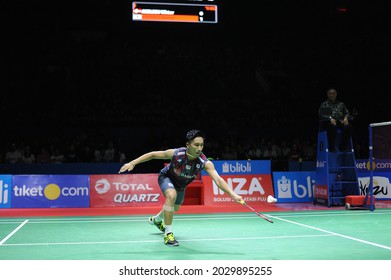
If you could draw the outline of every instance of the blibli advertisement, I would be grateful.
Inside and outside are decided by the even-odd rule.
[[[221,175],[230,174],[230,175],[249,174],[271,174],[271,160],[254,160],[240,161],[230,160],[226,161],[222,160],[214,160],[213,163],[217,172]],[[201,175],[208,175],[204,170]]]
[[[11,208],[67,208],[88,208],[90,199],[89,192],[89,175],[14,175],[13,178],[11,194]]]
[[[315,172],[308,171],[310,172],[273,172],[273,179],[275,198],[277,199],[277,203],[304,202],[313,202],[314,198]]]
[[[12,175],[0,175],[0,209],[3,208],[10,208],[11,206],[11,195],[12,179]]]

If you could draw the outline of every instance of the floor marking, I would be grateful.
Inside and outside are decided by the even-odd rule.
[[[305,227],[316,230],[326,233],[344,238],[353,240],[358,242],[363,243],[374,246],[389,250],[391,250],[391,247],[386,246],[372,242],[360,239],[345,235],[337,233],[319,228],[296,222],[288,220],[278,217],[273,217],[271,218],[275,219],[290,223],[300,226]]]
[[[4,242],[5,242],[21,228],[29,221],[27,220],[26,220],[21,224],[9,234],[3,239],[0,242],[0,246],[4,244]]]
[[[47,242],[43,243],[31,243],[9,244],[4,244],[4,246],[38,246],[61,245],[85,245],[108,244],[122,244],[145,243],[161,243],[162,239],[160,240],[147,240],[125,241],[108,241],[86,242],[55,242],[51,243]],[[298,238],[319,237],[323,237],[334,236],[331,234],[317,234],[313,235],[307,235],[285,236],[270,236],[240,237],[216,238],[194,239],[181,239],[181,242],[194,242],[215,241],[228,241],[249,240],[272,239],[279,239]]]

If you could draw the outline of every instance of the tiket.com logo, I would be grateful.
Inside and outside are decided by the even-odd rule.
[[[89,192],[88,188],[82,187],[65,187],[61,188],[56,184],[52,183],[45,186],[46,187],[38,186],[28,187],[24,184],[22,187],[16,186],[13,187],[13,193],[15,197],[44,197],[50,200],[55,200],[62,196],[67,197],[84,196],[88,196]]]
[[[4,184],[2,179],[1,181],[0,179],[0,204],[7,204],[8,202],[8,186],[9,188],[8,184]]]

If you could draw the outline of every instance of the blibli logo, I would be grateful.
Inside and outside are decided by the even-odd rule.
[[[277,179],[278,193],[278,198],[292,198],[291,187],[291,180],[286,178],[286,176],[282,176],[282,178],[278,180]]]
[[[278,192],[278,198],[292,198],[294,193],[296,198],[312,197],[313,195],[314,180],[313,180],[309,177],[310,176],[306,177],[306,185],[298,184],[297,180],[293,180],[293,186],[290,178],[289,180],[286,176],[282,176],[282,178],[277,180]],[[293,194],[292,193],[293,190]]]
[[[319,159],[316,163],[316,167],[323,168],[325,167],[325,161],[319,161]]]
[[[8,184],[4,184],[3,181],[4,180],[0,180],[0,204],[7,204],[8,202],[8,197],[9,195],[8,186],[9,188]]]
[[[234,164],[230,164],[226,162],[222,164],[222,173],[239,173],[237,172],[246,173],[251,173],[251,164],[250,162],[246,162],[246,164],[244,164],[237,162]]]

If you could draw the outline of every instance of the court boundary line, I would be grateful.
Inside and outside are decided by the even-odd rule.
[[[342,234],[337,233],[319,228],[296,222],[288,220],[283,218],[277,217],[271,217],[273,218],[282,221],[294,224],[299,226],[306,227],[311,229],[320,231],[322,232],[331,234],[337,236],[355,241],[366,244],[381,248],[389,250],[391,250],[391,247],[372,242],[357,238]]]
[[[29,220],[26,219],[25,221],[16,228],[4,238],[0,241],[0,246],[5,246],[3,245],[4,243],[5,242],[24,226]]]
[[[284,216],[293,217],[314,216],[314,215],[318,216],[351,215],[355,216],[358,215],[389,214],[389,210],[382,213],[359,212],[355,213],[343,213],[340,209],[333,213],[329,212],[311,213],[307,213],[304,215],[296,215],[292,216],[293,213],[289,212],[284,214],[280,212],[275,213],[278,215],[272,215],[268,214],[271,218],[296,225],[325,233],[329,236],[330,235],[340,237],[387,250],[391,250],[391,247],[346,235],[331,231],[297,222],[282,217]],[[76,221],[75,217],[73,217],[69,220],[65,217],[58,217],[58,219],[48,218],[52,221],[49,221],[45,218],[34,218],[30,221],[27,219],[9,234],[4,239],[0,241],[0,245],[5,246],[13,246],[24,245],[22,244],[3,244],[28,222],[32,223],[56,223],[81,222],[85,223],[94,222],[145,222],[146,215],[142,215],[136,218],[132,217],[127,218],[123,217],[104,217],[100,218],[94,217],[81,217],[81,219]],[[217,220],[237,218],[257,219],[257,217],[252,217],[251,213],[242,214],[229,214],[215,213],[220,217],[204,217],[211,214],[203,214],[199,215],[195,214],[183,214],[185,216],[177,219],[179,220]],[[90,242],[78,243],[72,242],[70,243],[36,243],[39,244],[51,245],[70,244],[101,244],[110,243],[114,244],[118,242]],[[241,238],[244,239],[249,239],[280,238],[277,236],[272,237],[259,237]],[[132,242],[126,241],[118,241],[128,243],[145,242],[156,242],[154,241],[136,241]],[[207,239],[205,240],[241,240],[239,239]],[[33,221],[37,219],[41,221]],[[323,234],[318,236],[324,236]],[[195,241],[197,240],[191,239],[191,240]],[[32,242],[31,246],[34,246]],[[203,239],[198,240],[202,241]]]
[[[51,217],[32,217],[29,221],[30,224],[45,223],[62,223],[85,222],[89,223],[100,222],[145,222],[149,215],[131,215],[127,216],[97,216],[67,217],[59,217],[55,218]],[[333,212],[325,212],[321,211],[313,213],[313,211],[307,212],[302,212],[298,214],[290,212],[277,212],[273,215],[269,213],[267,216],[272,218],[295,217],[309,217],[342,216],[376,215],[390,214],[391,213],[388,209],[380,212],[348,212],[341,210],[336,210]],[[177,221],[192,220],[216,220],[236,218],[259,219],[248,212],[246,213],[221,213],[199,214],[179,214],[175,217]],[[17,223],[20,218],[9,218],[0,220],[0,224]],[[211,215],[216,215],[216,217],[206,217]]]
[[[135,241],[129,240],[125,241],[104,241],[82,242],[55,242],[51,243],[47,242],[41,243],[32,243],[4,244],[3,246],[42,246],[71,245],[80,245],[113,244],[123,244],[146,243],[161,243],[161,240],[137,240]],[[191,239],[181,239],[181,243],[184,242],[197,242],[210,241],[214,241],[249,240],[272,239],[281,239],[300,238],[323,237],[334,236],[331,234],[312,234],[310,235],[303,235],[281,236],[265,236],[243,237],[233,237],[213,238]]]

